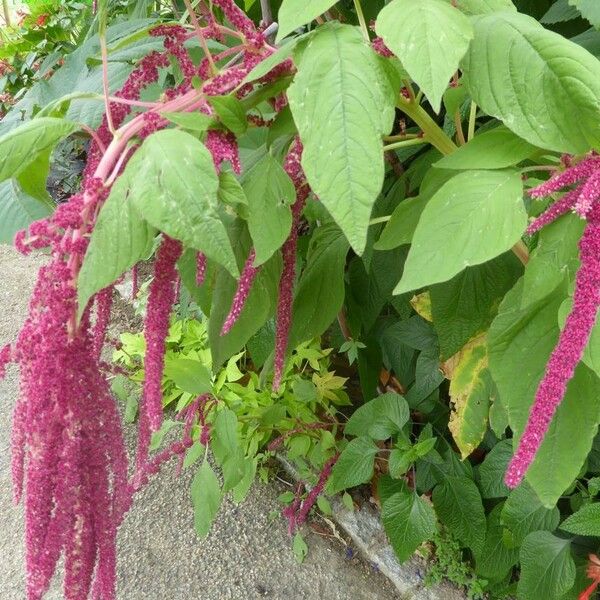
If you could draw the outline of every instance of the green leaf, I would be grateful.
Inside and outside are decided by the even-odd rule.
[[[176,386],[188,393],[195,395],[199,395],[212,392],[211,374],[205,365],[201,361],[177,357],[176,359],[166,361],[164,372],[166,377],[173,380]]]
[[[307,556],[308,552],[308,547],[301,534],[298,531],[294,536],[292,549],[295,557],[296,561],[301,564]]]
[[[298,43],[312,34],[308,33],[287,40],[274,52],[257,64],[246,76],[242,82],[242,85],[260,79],[266,75],[277,66],[292,56],[292,54]],[[281,33],[281,24],[279,30]]]
[[[235,412],[228,408],[224,408],[218,412],[213,424],[211,440],[211,449],[218,464],[222,466],[229,456],[233,455],[237,452],[239,445],[238,435],[237,431],[238,427],[238,420]]]
[[[162,444],[166,435],[168,434],[170,430],[182,423],[168,419],[165,419],[162,424],[159,430],[152,433],[150,447],[150,451],[158,450]]]
[[[280,7],[278,15],[279,28],[276,41],[279,43],[286,36],[296,29],[310,22],[330,8],[335,4],[337,0],[306,0],[299,2],[296,0],[283,0]]]
[[[552,24],[561,23],[576,19],[581,16],[577,9],[569,4],[569,0],[559,0],[552,4],[546,13],[541,17],[540,22],[544,24]]]
[[[395,493],[383,503],[381,518],[387,535],[398,558],[402,562],[408,560],[419,546],[435,534],[437,523],[435,513],[430,503],[406,488],[403,492]]]
[[[454,152],[438,161],[435,166],[439,168],[458,170],[479,169],[500,169],[516,165],[535,154],[539,149],[519,137],[504,126],[500,126],[476,136],[465,145],[460,147]]]
[[[151,225],[189,246],[199,250],[229,270],[232,275],[238,276],[239,272],[227,233],[217,211],[218,204],[217,193],[219,182],[210,153],[202,143],[190,134],[177,130],[163,130],[149,136],[128,163],[120,179],[128,200]]]
[[[510,426],[514,433],[513,444],[517,443],[525,427],[538,385],[545,371],[548,358],[558,339],[557,311],[567,293],[563,285],[548,296],[523,308],[523,279],[506,296],[488,334],[488,345],[491,371],[498,388],[499,396],[508,413]],[[526,477],[545,506],[552,507],[577,476],[581,467],[591,448],[600,418],[600,384],[597,377],[585,365],[580,364],[568,385],[566,395],[556,411],[549,430]]]
[[[510,531],[515,546],[520,545],[528,534],[537,531],[554,531],[560,522],[560,513],[557,507],[546,508],[529,485],[525,482],[510,493],[503,506],[501,518],[503,526]]]
[[[462,545],[471,548],[476,554],[480,551],[484,543],[485,536],[486,522],[481,496],[474,482],[466,477],[449,476],[444,479],[442,483],[435,487],[432,497],[435,510],[441,522],[445,524],[453,535],[460,541]]]
[[[380,137],[391,130],[394,118],[395,95],[378,56],[365,43],[358,28],[331,23],[318,29],[311,38],[298,64],[298,71],[288,92],[291,110],[304,146],[302,165],[312,189],[341,228],[356,252],[361,255],[366,245],[369,219],[373,205],[382,187],[384,174],[383,147]]]
[[[481,550],[476,557],[476,572],[479,576],[496,580],[503,578],[518,561],[520,556],[517,548],[509,548],[504,544],[503,528],[501,522],[501,514],[503,505],[501,504],[494,507],[488,516],[485,542]]]
[[[154,239],[157,233],[156,229],[143,220],[128,198],[128,181],[122,177],[116,180],[109,196],[100,210],[78,277],[78,293],[79,317],[83,313],[91,296],[111,284],[139,261],[148,257],[152,249]]]
[[[522,182],[519,174],[513,171],[469,171],[458,174],[442,186],[427,203],[415,232],[404,270],[403,277],[393,293],[398,294],[420,288],[429,284],[447,281],[466,267],[483,263],[510,249],[520,238],[527,224],[527,217],[522,198]]]
[[[412,239],[422,213],[426,205],[427,199],[421,196],[418,196],[413,198],[409,198],[401,202],[395,209],[380,236],[378,241],[374,245],[375,250],[390,250],[402,245],[411,243]]]
[[[585,505],[575,513],[571,515],[560,524],[560,529],[576,535],[600,537],[600,503],[594,503]]]
[[[0,137],[0,182],[16,176],[41,156],[46,155],[61,140],[80,129],[80,125],[65,120],[56,118],[45,117],[28,121]]]
[[[562,152],[579,154],[600,143],[600,106],[596,100],[600,95],[600,63],[584,49],[560,35],[545,29],[533,18],[519,13],[505,11],[484,16],[474,20],[475,38],[462,64],[471,96],[484,112],[503,121],[506,126],[518,135],[536,146]],[[543,82],[543,85],[530,85],[534,81]]]
[[[460,61],[468,50],[470,41],[473,37],[473,29],[468,19],[454,7],[441,0],[394,0],[380,12],[376,22],[376,32],[401,61],[403,66],[427,97],[434,111],[439,113],[442,97],[452,76],[457,70]]]
[[[434,326],[439,338],[441,356],[444,361],[460,350],[468,340],[487,329],[496,315],[501,300],[522,274],[523,268],[520,262],[513,253],[509,252],[483,264],[467,268],[449,281],[431,286],[429,289]]]
[[[495,388],[489,372],[487,368],[488,360],[485,336],[478,336],[465,345],[456,356],[449,360],[444,366],[445,375],[451,380],[449,390],[452,410],[448,427],[464,461],[480,444],[487,429],[489,407]]]
[[[366,435],[376,440],[384,440],[401,431],[409,418],[409,407],[404,398],[396,393],[388,392],[372,400],[361,406],[355,411],[347,422],[344,430],[345,434],[356,436]]]
[[[44,153],[39,155],[36,159],[20,172],[17,178],[20,187],[23,192],[46,205],[50,209],[54,208],[55,204],[47,190],[47,181],[49,173],[51,150],[48,150]]]
[[[559,600],[569,591],[575,582],[576,568],[571,553],[570,540],[559,538],[546,531],[532,532],[524,541],[520,553],[521,574],[518,585],[518,598],[524,600]]]
[[[504,483],[503,479],[509,462],[512,457],[512,444],[510,440],[502,440],[493,447],[479,467],[479,486],[483,499],[498,498],[502,498],[509,495],[509,489]]]
[[[237,135],[244,134],[248,127],[246,113],[241,102],[234,96],[228,95],[226,96],[218,96],[210,97],[209,101],[223,125]]]
[[[347,241],[335,225],[327,224],[318,228],[312,236],[307,257],[307,263],[298,283],[295,295],[292,314],[293,321],[290,336],[289,347],[293,348],[303,341],[311,339],[322,334],[337,316],[343,304],[344,296],[344,270],[349,247]]]
[[[248,203],[248,226],[253,240],[256,253],[254,265],[259,266],[271,257],[282,245],[289,235],[292,223],[292,217],[290,206],[296,199],[296,193],[293,183],[279,162],[268,153],[244,176],[243,187]]]
[[[171,122],[187,130],[199,133],[206,131],[210,126],[214,124],[215,118],[198,111],[191,113],[161,113],[161,116],[167,119]]]
[[[18,231],[26,228],[34,221],[48,216],[51,212],[51,207],[44,203],[24,193],[17,181],[13,178],[0,183],[0,243],[12,243],[14,236]]]
[[[375,457],[379,450],[372,440],[366,437],[360,437],[351,441],[342,452],[332,471],[332,474],[328,482],[328,489],[331,494],[368,482],[372,478],[374,470],[374,463]]]
[[[569,0],[569,4],[576,7],[583,17],[589,21],[596,29],[600,29],[600,5],[594,0]]]
[[[458,6],[461,11],[468,15],[477,15],[506,10],[516,10],[512,0],[460,0]],[[455,6],[455,0],[447,0],[445,1]]]
[[[191,486],[191,495],[194,508],[194,519],[196,531],[200,538],[204,538],[209,532],[220,507],[222,496],[218,480],[208,461],[205,460],[193,479]]]
[[[218,199],[225,204],[235,207],[242,206],[246,206],[248,203],[244,190],[241,185],[233,174],[223,170],[219,175],[219,180]]]

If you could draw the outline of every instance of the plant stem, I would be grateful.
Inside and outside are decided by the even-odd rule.
[[[184,0],[184,3],[189,14],[190,19],[205,55],[209,63],[211,71],[214,75],[218,72],[204,36],[193,7],[190,0]]]
[[[388,222],[391,218],[391,215],[386,215],[388,216],[385,216],[374,218],[369,221],[369,226]]]
[[[273,18],[270,4],[270,0],[260,0],[262,17],[262,21],[265,27],[267,27],[273,22]]]
[[[415,134],[403,134],[387,136],[384,136],[384,141],[389,142],[394,142],[412,139],[422,137],[423,133],[419,133]]]
[[[6,27],[11,27],[12,24],[10,12],[10,8],[8,4],[8,0],[3,0],[3,10],[5,23]]]
[[[454,116],[455,125],[457,133],[458,140],[461,145],[465,145],[466,141],[463,130],[461,117],[460,110],[456,109]]]
[[[361,4],[360,5],[360,0],[354,0],[354,4],[357,15],[362,33],[365,40],[368,44],[370,42],[370,38],[368,28],[365,19]]]
[[[469,121],[468,132],[468,141],[474,138],[475,132],[476,118],[477,106],[475,102],[472,102],[471,104]]]
[[[424,109],[415,103],[400,96],[398,103],[398,107],[420,127],[424,134],[425,139],[439,150],[443,154],[449,154],[455,151],[457,147],[454,143],[433,120]]]
[[[384,151],[388,151],[397,149],[407,147],[429,143],[429,141],[426,136],[422,136],[413,139],[409,139],[397,142],[384,146]]]
[[[110,107],[109,92],[107,49],[105,32],[100,32],[100,41],[102,60],[102,74],[104,98],[106,115],[108,128],[112,135],[115,136],[115,130]]]

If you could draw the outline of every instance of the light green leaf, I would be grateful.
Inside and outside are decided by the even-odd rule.
[[[240,101],[232,94],[227,96],[220,96],[210,97],[209,101],[223,125],[237,135],[241,135],[247,130],[248,126],[246,117],[246,113]]]
[[[528,535],[521,548],[520,555],[521,574],[518,585],[518,598],[524,600],[559,600],[569,591],[575,582],[576,570],[575,564],[571,553],[569,540],[559,538],[546,531],[537,531]]]
[[[368,223],[373,205],[382,188],[384,171],[382,136],[390,132],[394,118],[395,96],[378,56],[365,43],[358,28],[333,23],[322,27],[314,33],[302,55],[294,81],[288,91],[290,106],[304,146],[302,165],[312,189],[341,228],[356,252],[362,255],[367,239]]]
[[[431,284],[446,281],[468,266],[484,263],[510,249],[520,238],[526,226],[527,217],[522,198],[522,182],[518,173],[511,171],[469,171],[458,174],[442,186],[427,203],[415,232],[404,270],[403,277],[393,293],[399,294]]]
[[[143,220],[132,204],[128,195],[128,180],[121,177],[114,184],[110,194],[101,209],[88,246],[78,278],[78,293],[79,315],[83,313],[90,298],[97,292],[111,284],[140,260],[147,258],[152,249],[154,239],[157,233],[156,229]]]
[[[299,532],[297,532],[294,537],[293,542],[293,547],[292,547],[295,559],[300,565],[304,560],[308,553],[308,546]]]
[[[328,484],[328,492],[334,493],[368,482],[372,478],[374,470],[374,463],[375,457],[379,450],[372,440],[366,437],[360,437],[351,441],[342,452],[338,460],[334,466]]]
[[[479,467],[479,485],[483,499],[498,498],[509,496],[509,489],[504,483],[503,479],[508,464],[512,456],[512,444],[510,440],[502,440],[493,447]]]
[[[466,145],[459,147],[456,151],[437,162],[435,166],[439,168],[459,170],[474,169],[499,169],[516,165],[536,153],[538,149],[528,142],[522,139],[505,127],[500,126],[491,130],[484,132],[470,140]]]
[[[248,226],[253,240],[256,253],[254,265],[259,266],[271,257],[282,245],[289,235],[292,223],[290,205],[297,199],[294,185],[280,163],[268,153],[244,176],[243,187],[248,203]]]
[[[26,228],[34,221],[48,216],[52,211],[51,206],[32,197],[24,192],[15,179],[9,179],[0,183],[0,243],[11,243],[15,235],[18,231]]]
[[[538,385],[545,371],[547,361],[558,339],[557,311],[566,295],[565,285],[559,286],[552,294],[523,308],[523,279],[506,296],[488,334],[488,347],[491,372],[498,388],[499,396],[508,413],[510,426],[514,433],[513,443],[516,445],[524,430]],[[580,364],[568,385],[566,394],[555,414],[549,429],[534,461],[525,476],[545,506],[552,507],[576,477],[591,448],[600,418],[600,381],[585,365]]]
[[[381,517],[386,533],[398,558],[402,562],[408,560],[419,546],[433,536],[436,531],[437,521],[434,511],[430,503],[406,488],[401,492],[395,493],[384,502]]]
[[[238,435],[237,431],[238,427],[238,420],[235,412],[228,408],[224,408],[218,412],[213,424],[211,440],[211,449],[218,464],[222,466],[229,456],[233,455],[237,452],[239,445]]]
[[[300,2],[297,0],[283,0],[280,7],[278,15],[279,28],[276,41],[279,42],[294,30],[310,22],[330,8],[335,4],[337,0],[304,0]]]
[[[193,479],[191,486],[191,495],[194,508],[194,519],[196,531],[200,538],[206,537],[218,512],[222,499],[220,486],[217,478],[209,463],[205,460]]]
[[[600,6],[596,0],[569,0],[569,4],[576,7],[583,17],[589,21],[596,29],[600,28]]]
[[[376,32],[401,61],[404,68],[425,94],[435,112],[439,112],[443,95],[451,78],[468,49],[470,41],[473,37],[473,29],[468,19],[459,11],[442,0],[394,0],[380,12],[376,22]]]
[[[130,160],[118,181],[122,180],[128,200],[151,225],[191,247],[199,250],[229,270],[232,275],[238,276],[239,272],[227,233],[217,211],[217,193],[219,182],[210,153],[202,143],[190,134],[177,130],[163,130],[149,136]]]
[[[246,206],[248,202],[243,189],[241,185],[233,174],[223,170],[219,175],[219,182],[218,197],[219,201],[231,206],[237,207],[240,205]]]
[[[161,116],[186,130],[201,133],[207,130],[215,122],[215,118],[198,111],[191,113],[161,113]]]
[[[544,29],[535,19],[523,14],[505,11],[484,16],[474,20],[475,38],[462,64],[471,96],[484,112],[503,121],[506,126],[518,135],[536,146],[562,152],[582,153],[600,144],[600,105],[597,100],[600,95],[600,62],[581,47],[558,34]],[[532,81],[543,82],[543,85],[531,85]]]
[[[600,503],[594,503],[585,505],[575,513],[571,515],[560,524],[560,529],[576,535],[600,537]]]
[[[242,85],[260,79],[266,75],[277,66],[292,56],[293,51],[299,42],[305,39],[312,34],[308,33],[286,40],[281,47],[259,63],[248,73],[242,82]],[[281,25],[279,30],[281,33]]]
[[[375,250],[390,250],[402,245],[411,243],[412,239],[422,213],[426,205],[427,198],[420,196],[401,201],[395,209],[381,234],[379,239],[374,245]]]
[[[511,10],[515,11],[516,9],[512,1],[510,0],[460,0],[457,4],[459,9],[467,15],[479,15],[498,11]],[[455,5],[456,0],[444,0],[448,3]]]
[[[476,485],[473,481],[465,477],[448,476],[433,491],[432,500],[440,521],[444,523],[455,537],[460,541],[462,545],[470,548],[477,554],[483,546],[485,537],[486,521],[481,497]]]
[[[41,156],[52,150],[59,141],[80,129],[79,125],[62,119],[46,117],[28,121],[0,137],[0,181],[16,176]]]
[[[366,435],[376,440],[384,440],[401,431],[409,418],[409,408],[405,399],[396,393],[388,392],[372,400],[361,406],[352,414],[345,427],[345,434],[357,436]]]
[[[175,385],[181,389],[193,395],[199,395],[212,392],[212,386],[210,372],[204,364],[197,360],[177,357],[178,358],[166,361],[164,372],[165,376],[174,381]]]
[[[318,228],[312,237],[307,257],[307,264],[301,276],[296,290],[292,314],[293,319],[289,345],[292,348],[303,341],[311,339],[322,334],[336,317],[342,306],[344,298],[344,273],[348,244],[338,228],[333,224],[327,224]]]

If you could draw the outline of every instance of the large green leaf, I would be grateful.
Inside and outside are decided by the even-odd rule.
[[[208,534],[219,509],[222,497],[219,482],[209,463],[205,460],[193,479],[191,486],[191,493],[194,510],[194,519],[196,531],[199,537],[202,538]]]
[[[254,265],[258,266],[270,258],[276,250],[280,248],[289,235],[292,223],[292,217],[290,207],[296,197],[294,185],[279,162],[271,154],[267,154],[244,176],[243,189],[246,195],[248,204],[248,226],[253,240],[256,253]]]
[[[511,171],[467,171],[453,177],[438,190],[426,205],[414,235],[402,278],[393,293],[399,294],[431,284],[446,281],[468,266],[480,264],[496,257],[508,250],[519,240],[526,226],[527,217],[522,198],[522,182],[518,173]]]
[[[381,517],[385,530],[395,552],[401,562],[409,559],[417,548],[425,541],[432,537],[436,531],[437,520],[431,504],[404,486],[404,491],[395,493],[384,502]]]
[[[444,157],[435,166],[439,168],[460,170],[475,169],[499,169],[516,165],[536,153],[538,149],[528,142],[522,139],[504,126],[500,126],[476,136],[465,145],[460,147],[453,153]]]
[[[444,360],[455,354],[469,339],[486,330],[497,313],[499,304],[507,291],[511,289],[523,271],[522,266],[513,253],[505,253],[497,258],[483,264],[467,268],[450,280],[430,287],[431,308],[434,326],[439,338],[441,356]]]
[[[334,218],[357,253],[362,254],[366,244],[369,219],[373,205],[382,187],[384,174],[383,148],[381,136],[390,132],[394,118],[395,95],[378,56],[366,44],[357,28],[331,23],[315,32],[303,53],[298,65],[298,71],[288,93],[291,110],[304,146],[302,165],[312,189]]]
[[[0,243],[10,243],[18,231],[26,228],[34,221],[48,216],[52,211],[52,207],[48,204],[40,201],[25,193],[15,179],[9,179],[0,183]]]
[[[576,7],[583,17],[587,19],[596,29],[600,28],[600,4],[595,0],[569,0],[569,4]]]
[[[278,42],[293,31],[318,17],[335,4],[337,0],[304,0],[300,2],[297,0],[283,0],[279,9],[278,17],[279,27],[277,37]]]
[[[355,436],[366,435],[377,440],[384,440],[401,431],[409,418],[409,408],[405,399],[396,393],[388,392],[362,405],[355,411],[347,422],[344,430],[346,434]]]
[[[575,582],[576,568],[571,552],[569,539],[560,539],[547,531],[538,531],[530,534],[524,541],[520,551],[520,557],[521,573],[518,585],[518,599],[523,600],[559,600],[569,591]]]
[[[512,444],[510,440],[502,440],[494,446],[486,456],[484,460],[478,468],[479,480],[479,486],[483,499],[507,497],[510,491],[503,481],[507,466],[512,456]]]
[[[512,542],[515,546],[520,545],[528,534],[537,531],[553,531],[557,527],[560,520],[560,513],[557,507],[545,508],[531,487],[525,482],[510,493],[502,509],[501,521],[504,527],[509,531]]]
[[[79,315],[84,311],[90,298],[97,292],[116,281],[121,275],[142,259],[147,258],[151,250],[157,230],[146,222],[132,205],[128,192],[128,179],[121,177],[115,183],[108,198],[100,210],[83,262],[78,279],[78,293]]]
[[[204,364],[198,360],[178,357],[170,361],[167,357],[164,370],[165,376],[173,380],[176,385],[183,390],[196,396],[207,393],[212,392],[211,376],[210,372]]]
[[[375,457],[379,450],[372,440],[366,437],[360,437],[351,441],[342,452],[338,460],[333,468],[331,476],[328,482],[328,489],[332,494],[367,482],[372,478],[374,470],[374,463]]]
[[[456,71],[460,61],[467,51],[473,35],[473,29],[468,19],[459,11],[442,0],[394,0],[380,12],[376,22],[376,32],[400,60],[411,78],[418,84],[429,100],[435,112],[439,112],[442,97],[452,76]]]
[[[508,572],[519,560],[519,551],[515,548],[508,548],[504,542],[503,528],[501,522],[501,513],[503,505],[498,505],[489,513],[487,520],[487,526],[485,542],[483,547],[476,557],[476,573],[483,577],[498,580],[505,576]]]
[[[557,314],[561,303],[566,296],[565,285],[560,286],[548,296],[523,308],[523,279],[506,296],[488,334],[490,369],[497,385],[500,398],[507,410],[516,445],[524,430],[537,387],[544,373],[548,358],[557,341],[559,332]],[[553,419],[548,432],[526,477],[545,506],[552,507],[576,477],[592,445],[600,415],[600,382],[590,369],[580,363],[568,386],[566,394]]]
[[[421,215],[428,199],[421,196],[418,196],[413,198],[409,198],[399,203],[374,246],[375,250],[390,250],[402,245],[410,243],[413,236]]]
[[[582,153],[600,144],[600,105],[597,100],[600,95],[600,62],[584,49],[560,35],[544,29],[535,19],[519,13],[505,11],[484,16],[474,20],[475,38],[462,64],[470,93],[476,103],[488,114],[502,120],[506,126],[523,138],[537,146],[563,152]]]
[[[435,487],[432,497],[435,510],[441,522],[445,524],[454,536],[460,541],[462,545],[471,548],[476,554],[480,551],[484,543],[486,524],[485,514],[480,494],[474,482],[470,479],[463,477],[447,476],[442,483]]]
[[[29,121],[0,137],[0,181],[16,176],[41,156],[46,155],[62,139],[80,129],[79,125],[62,119],[46,117]]]
[[[468,15],[477,15],[506,10],[516,10],[514,5],[511,0],[461,0],[457,4],[455,0],[445,0],[446,2],[458,7],[463,12]]]
[[[575,513],[571,515],[560,525],[560,529],[576,535],[600,537],[600,503],[594,503],[585,505]]]
[[[234,254],[224,225],[219,216],[217,194],[219,182],[210,153],[202,143],[190,134],[177,130],[162,130],[148,137],[129,162],[120,178],[128,200],[151,225],[171,236],[182,241],[185,245],[199,250],[226,268],[236,277],[239,273]]]
[[[345,238],[334,224],[327,224],[317,229],[312,238],[310,243],[306,266],[300,278],[294,300],[292,316],[293,321],[290,336],[290,349],[305,340],[321,335],[337,316],[343,304],[344,296],[344,267],[349,247]]]

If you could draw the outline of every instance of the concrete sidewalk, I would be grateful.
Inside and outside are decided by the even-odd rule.
[[[189,489],[192,473],[185,473],[178,479],[174,477],[172,466],[168,466],[138,497],[119,533],[119,569],[118,600],[250,600],[264,598],[276,600],[393,600],[400,597],[388,580],[358,558],[348,559],[342,544],[306,531],[310,554],[301,566],[294,561],[284,519],[268,520],[269,512],[281,508],[276,499],[282,490],[275,485],[256,485],[245,502],[237,507],[229,502],[224,503],[213,530],[206,540],[200,542],[195,535]],[[24,600],[24,591],[22,510],[12,506],[10,488],[10,424],[12,408],[18,387],[16,370],[11,368],[6,379],[0,383],[0,576],[2,600]],[[0,345],[13,340],[24,318],[29,297],[41,259],[37,257],[22,257],[8,246],[0,245]],[[58,581],[46,598],[50,600],[62,600]]]

